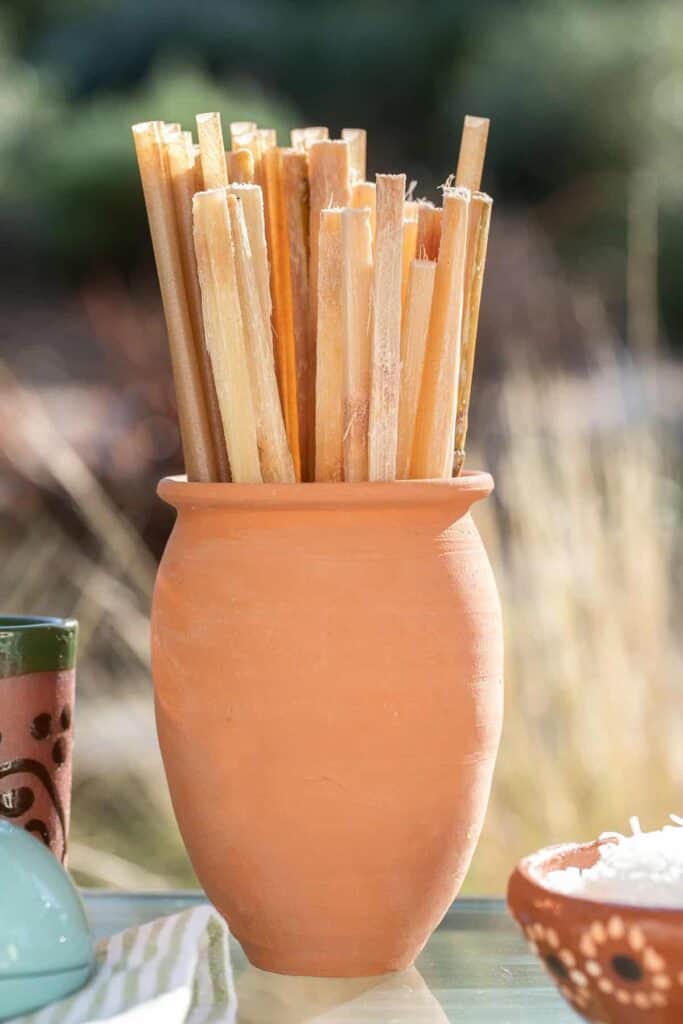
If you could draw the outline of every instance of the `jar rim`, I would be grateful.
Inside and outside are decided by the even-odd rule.
[[[167,503],[177,508],[188,506],[192,507],[275,510],[328,510],[342,508],[398,508],[405,506],[469,505],[489,495],[495,486],[492,476],[485,471],[469,470],[456,477],[445,479],[381,481],[350,483],[272,483],[249,484],[188,482],[185,476],[171,476],[163,478],[158,485],[158,495]]]

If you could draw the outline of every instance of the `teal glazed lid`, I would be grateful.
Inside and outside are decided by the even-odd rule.
[[[16,826],[0,820],[0,1020],[26,1013],[65,997],[82,986],[90,975],[94,962],[93,943],[80,897],[64,868],[42,842]]]

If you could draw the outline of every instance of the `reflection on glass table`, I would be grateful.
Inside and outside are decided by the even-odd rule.
[[[578,1020],[543,973],[499,901],[458,900],[448,914],[411,971],[369,979],[310,979],[267,974],[249,965],[238,944],[231,938],[231,957],[237,1003],[226,1012],[223,1024],[456,1024],[570,1024]],[[94,932],[99,938],[203,902],[202,894],[128,894],[85,891],[85,903]]]

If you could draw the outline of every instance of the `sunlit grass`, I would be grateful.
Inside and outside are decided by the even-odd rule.
[[[679,697],[683,652],[679,615],[681,568],[681,493],[672,476],[676,468],[666,433],[650,417],[627,415],[618,375],[611,375],[601,389],[569,377],[509,380],[503,391],[503,451],[498,461],[496,502],[482,508],[477,519],[490,551],[503,602],[506,643],[506,710],[504,734],[488,820],[468,882],[467,891],[499,891],[516,858],[546,843],[593,838],[602,831],[627,829],[629,816],[636,814],[647,827],[661,824],[669,812],[679,811],[683,765],[680,736],[683,708]]]

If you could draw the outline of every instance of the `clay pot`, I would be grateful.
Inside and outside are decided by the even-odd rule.
[[[488,474],[470,473],[449,481],[354,484],[252,485],[201,484],[163,480],[158,493],[178,510],[178,517],[159,570],[153,608],[152,649],[158,734],[177,819],[198,878],[254,965],[275,972],[321,976],[366,976],[409,967],[459,891],[480,832],[489,794],[502,717],[502,639],[499,603],[490,565],[468,509],[494,486]]]
[[[32,833],[52,850],[61,862],[65,859],[70,815],[72,728],[75,688],[75,662],[77,625],[74,620],[0,616],[0,816]]]
[[[508,891],[509,908],[535,952],[567,1001],[585,1020],[607,1024],[679,1024],[683,1017],[683,911],[676,909],[648,908],[581,898],[551,891],[542,882],[550,871],[572,866],[582,868],[591,867],[599,857],[600,841],[588,844],[570,844],[546,848],[520,862],[510,879]]]

